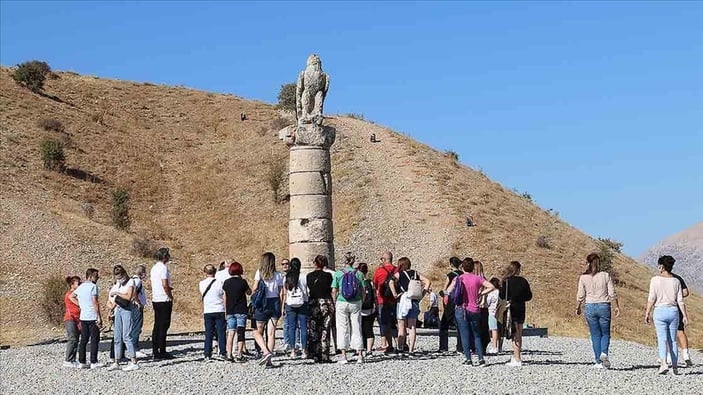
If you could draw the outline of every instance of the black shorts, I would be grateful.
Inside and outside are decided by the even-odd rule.
[[[679,307],[678,311],[679,315],[679,318],[678,331],[684,331],[684,329],[683,314]]]
[[[520,325],[524,324],[526,317],[526,310],[525,305],[511,305],[510,307],[511,319],[514,325],[515,324],[520,324]]]

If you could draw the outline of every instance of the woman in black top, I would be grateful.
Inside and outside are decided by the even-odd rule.
[[[322,270],[327,266],[327,258],[321,255],[317,255],[314,260],[315,270],[309,273],[306,278],[309,295],[310,319],[308,325],[308,356],[312,358],[316,363],[327,363],[331,362],[329,353],[330,343],[330,331],[332,319],[335,313],[334,304],[332,300],[331,293],[332,275]]]
[[[241,264],[235,261],[231,263],[228,270],[231,277],[224,281],[222,288],[224,292],[224,300],[226,309],[227,329],[227,338],[226,347],[228,359],[232,360],[234,335],[236,330],[237,335],[237,355],[233,360],[237,362],[243,362],[245,361],[243,356],[247,315],[248,311],[247,304],[247,295],[251,295],[252,291],[246,280],[242,278],[243,268]]]
[[[446,296],[442,290],[438,293],[443,299],[443,312],[440,320],[439,337],[439,352],[448,352],[448,344],[449,330],[451,326],[455,326],[455,306]],[[447,273],[447,283],[443,289],[447,289],[449,285],[457,276],[462,274],[464,272],[459,268],[463,262],[457,257],[451,257],[449,261],[453,269],[451,272]],[[456,332],[456,351],[459,353],[463,353],[463,347],[461,343],[461,340],[458,329]]]
[[[513,356],[507,366],[521,366],[522,362],[521,357],[522,331],[526,316],[526,311],[525,302],[532,300],[532,293],[529,284],[526,279],[520,276],[521,268],[520,262],[516,261],[512,261],[505,269],[499,296],[502,300],[507,298],[510,302],[510,311],[513,329]]]

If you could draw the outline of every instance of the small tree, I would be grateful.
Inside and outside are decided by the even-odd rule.
[[[65,168],[65,156],[63,144],[59,141],[48,139],[41,141],[40,149],[44,167],[50,170],[63,171]]]
[[[607,244],[601,241],[598,242],[599,248],[599,252],[601,267],[602,271],[612,272],[613,268],[613,260],[615,256],[612,248]]]
[[[117,229],[128,229],[131,224],[131,221],[129,215],[129,193],[123,187],[112,191],[112,210],[111,215],[113,223]]]
[[[18,83],[36,93],[40,92],[43,88],[46,77],[51,71],[50,67],[46,62],[34,60],[17,65],[17,68],[12,75],[13,79]]]
[[[621,248],[623,247],[623,243],[613,240],[609,238],[598,238],[598,241],[613,250],[619,253],[621,252]]]
[[[56,326],[62,325],[64,312],[64,295],[67,289],[67,284],[65,278],[56,274],[51,276],[43,283],[42,288],[43,292],[40,304],[49,322]]]
[[[294,112],[296,111],[296,83],[290,83],[281,85],[281,87],[278,96],[278,108]]]

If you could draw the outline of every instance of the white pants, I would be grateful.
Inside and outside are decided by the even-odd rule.
[[[337,344],[338,349],[345,350],[352,349],[357,350],[364,350],[363,345],[361,327],[361,301],[352,302],[336,301],[336,314]],[[350,338],[351,340],[351,349],[350,347]]]

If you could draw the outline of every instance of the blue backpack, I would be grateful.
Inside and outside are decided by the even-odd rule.
[[[351,300],[356,298],[358,294],[358,290],[359,286],[357,277],[356,276],[356,270],[349,271],[343,270],[343,274],[341,288],[341,293],[343,297],[347,300]]]
[[[455,305],[455,306],[459,306],[464,304],[464,292],[463,285],[459,279],[462,275],[455,277],[455,285],[452,291],[449,296],[449,301]]]
[[[263,280],[259,280],[259,282],[255,293],[251,297],[251,303],[254,308],[260,310],[264,308],[266,304],[266,285]]]

